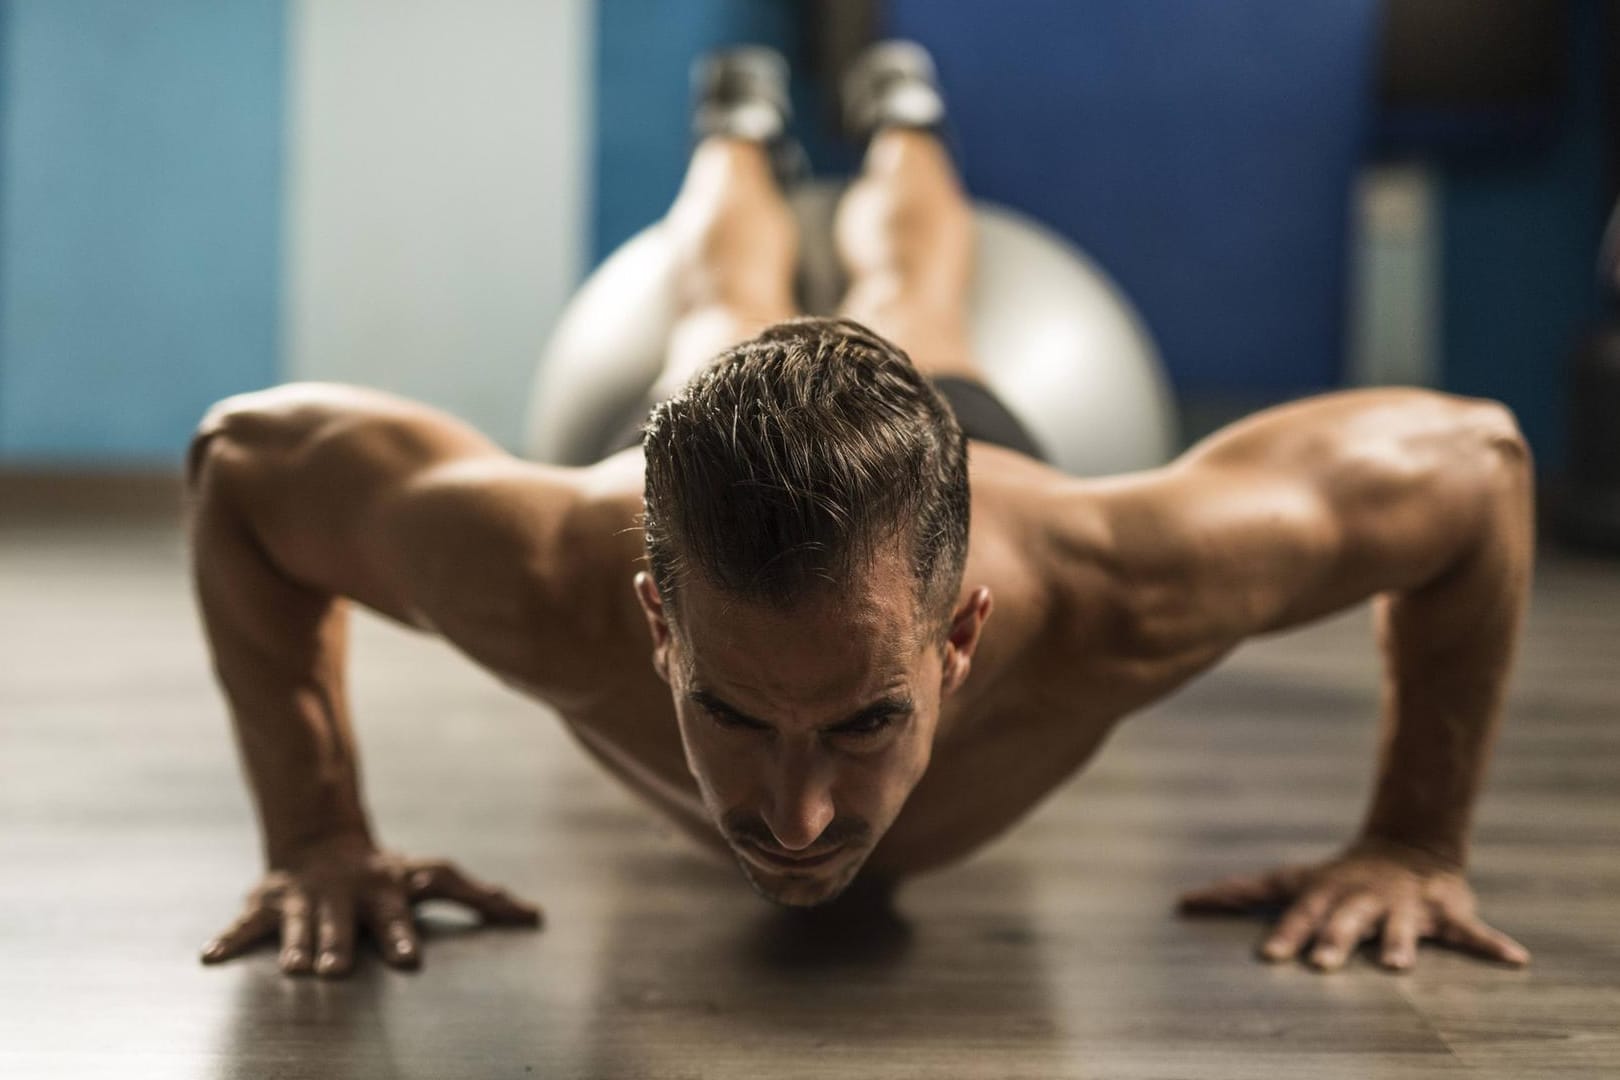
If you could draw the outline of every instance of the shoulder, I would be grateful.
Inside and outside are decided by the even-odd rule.
[[[1059,554],[1057,578],[1078,609],[1086,589],[1105,589],[1112,598],[1113,626],[1132,647],[1147,651],[1220,649],[1250,636],[1308,622],[1383,591],[1405,588],[1430,577],[1465,543],[1504,461],[1524,459],[1523,444],[1509,412],[1494,403],[1417,390],[1372,390],[1320,395],[1261,412],[1217,432],[1163,468],[1123,477],[1076,482],[1052,498],[1051,538]]]
[[[1182,458],[1165,466],[1122,476],[1070,480],[1050,490],[1039,546],[1060,612],[1053,631],[1065,648],[1108,655],[1115,663],[1197,664],[1221,654],[1250,635],[1275,627],[1307,592],[1330,573],[1343,538],[1331,507],[1297,463],[1281,467],[1239,466]]]
[[[594,468],[559,468],[505,457],[446,462],[422,473],[388,508],[377,533],[392,538],[378,554],[393,561],[391,579],[398,582],[414,623],[438,632],[486,667],[559,705],[595,692],[638,628],[631,580],[640,560],[639,490]]]
[[[1018,656],[1017,670],[1050,662],[1073,668],[1077,656],[1096,657],[1100,648],[1113,649],[1125,635],[1129,596],[1124,572],[1115,552],[1115,531],[1108,509],[1095,496],[1120,482],[1078,479],[1016,452],[975,445],[972,460],[973,508],[972,543],[965,587],[987,582],[992,588],[996,612],[991,625],[1006,654]]]
[[[640,523],[641,489],[639,463],[611,460],[585,469],[548,466],[504,455],[447,462],[420,475],[406,494],[414,524],[424,530],[444,530],[438,551],[462,551],[469,559],[464,571],[477,574],[479,562],[490,572],[508,573],[551,612],[583,619],[599,606],[607,578],[630,580],[642,551]]]

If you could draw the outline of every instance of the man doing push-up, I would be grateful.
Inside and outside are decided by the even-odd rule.
[[[784,905],[822,905],[857,881],[881,888],[975,852],[1081,769],[1121,719],[1208,669],[1244,641],[1375,599],[1387,677],[1376,786],[1366,817],[1341,853],[1318,864],[1226,881],[1182,898],[1188,908],[1283,907],[1260,952],[1333,970],[1368,936],[1389,968],[1410,967],[1420,939],[1435,938],[1503,962],[1524,963],[1526,950],[1479,919],[1464,873],[1470,822],[1498,721],[1529,584],[1533,548],[1530,459],[1511,415],[1498,404],[1415,390],[1343,391],[1278,407],[1221,430],[1161,469],[1083,481],[1045,465],[1033,440],[984,386],[964,321],[973,250],[970,207],[935,130],[940,108],[926,63],[905,49],[872,54],[848,92],[870,136],[862,173],[841,202],[835,236],[850,283],[839,318],[800,319],[793,300],[796,228],[777,179],[784,96],[768,62],[721,57],[699,111],[700,139],[666,225],[682,261],[683,308],[644,434],[589,468],[555,468],[516,459],[444,413],[379,393],[331,385],[292,385],[227,399],[203,420],[188,458],[195,588],[262,825],[268,869],[242,916],[203,952],[222,961],[279,934],[283,971],[340,975],[352,966],[357,926],[368,929],[389,963],[420,961],[412,901],[460,900],[494,922],[536,922],[537,910],[445,863],[383,850],[363,807],[345,689],[346,611],[352,602],[442,637],[503,680],[548,704],[601,765],[705,845],[732,856],[757,892]]]

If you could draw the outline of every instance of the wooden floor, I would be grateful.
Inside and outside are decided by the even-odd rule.
[[[542,710],[509,694],[437,643],[365,620],[358,635],[354,680],[371,802],[386,842],[419,855],[445,855],[546,905],[545,931],[476,932],[453,912],[435,912],[422,972],[402,976],[368,959],[347,983],[281,978],[269,950],[217,969],[198,965],[196,949],[231,916],[257,870],[256,836],[188,597],[179,534],[167,516],[24,512],[13,504],[0,510],[0,1077],[124,1077],[1001,1078],[1620,1076],[1620,563],[1549,557],[1543,566],[1513,709],[1479,823],[1475,880],[1488,918],[1524,941],[1537,956],[1528,971],[1503,970],[1430,949],[1410,976],[1389,976],[1363,960],[1333,977],[1252,961],[1255,922],[1177,920],[1169,910],[1176,890],[1224,873],[1328,853],[1357,819],[1369,774],[1376,671],[1364,612],[1251,648],[1177,698],[1129,724],[1096,765],[1015,832],[971,862],[910,885],[892,925],[810,926],[758,901],[733,870],[703,862],[593,768]]]

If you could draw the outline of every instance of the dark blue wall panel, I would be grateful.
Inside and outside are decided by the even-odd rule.
[[[1553,143],[1542,152],[1450,164],[1443,176],[1441,233],[1443,249],[1442,316],[1444,386],[1452,391],[1503,400],[1514,409],[1543,470],[1559,472],[1565,454],[1568,371],[1575,342],[1601,310],[1595,260],[1608,206],[1604,173],[1605,133],[1601,15],[1598,0],[1580,0],[1572,5],[1569,82]]]
[[[6,4],[0,206],[0,452],[10,459],[120,460],[173,459],[206,404],[228,393],[273,382],[277,377],[285,16],[282,0],[14,0]]]
[[[967,186],[978,196],[1011,204],[1053,225],[1096,256],[1141,308],[1182,391],[1279,394],[1333,385],[1342,375],[1350,187],[1370,122],[1370,80],[1378,17],[1375,0],[1298,3],[1270,0],[1191,3],[1184,0],[1007,0],[994,4],[894,0],[889,5],[891,31],[923,42],[935,53],[960,135]]]

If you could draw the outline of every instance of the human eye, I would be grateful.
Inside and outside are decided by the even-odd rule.
[[[855,719],[831,729],[833,734],[858,738],[870,738],[882,733],[894,723],[894,714],[878,714]]]
[[[706,707],[705,711],[714,723],[723,728],[732,730],[763,731],[769,730],[767,725],[727,710],[710,707]]]

